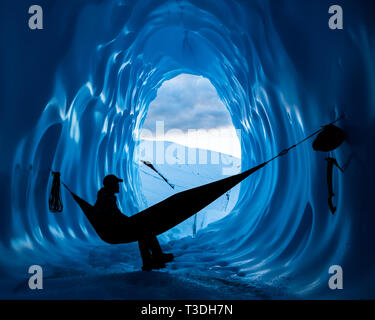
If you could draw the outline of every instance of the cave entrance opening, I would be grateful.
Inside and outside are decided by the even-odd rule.
[[[138,154],[139,171],[144,206],[148,207],[178,192],[209,183],[240,172],[241,168],[241,156],[240,131],[234,128],[231,116],[211,82],[205,77],[189,74],[181,74],[171,79],[164,81],[158,90],[156,97],[150,104],[141,130]],[[172,239],[180,238],[184,236],[194,236],[199,230],[204,228],[209,224],[222,218],[228,214],[237,202],[239,190],[238,185],[194,216],[166,233],[165,237]]]

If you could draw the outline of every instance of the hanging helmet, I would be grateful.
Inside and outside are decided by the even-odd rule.
[[[314,150],[317,151],[322,151],[326,152],[331,151],[335,149],[341,145],[344,142],[345,138],[345,134],[343,130],[336,126],[332,124],[328,124],[330,125],[325,126],[321,132],[318,135],[314,141],[312,145]]]

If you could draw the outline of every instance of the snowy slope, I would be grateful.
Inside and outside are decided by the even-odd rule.
[[[145,141],[141,148],[144,148],[145,152],[140,152],[140,161],[138,163],[139,172],[143,196],[144,208],[148,207],[176,193],[224,178],[236,173],[240,172],[240,159],[227,155],[208,150],[194,149],[182,146],[172,142],[164,141],[164,151],[169,154],[169,158],[164,161],[166,163],[157,163],[155,154],[156,150],[156,143],[151,141]],[[168,240],[177,239],[186,236],[194,236],[198,230],[205,227],[209,224],[220,219],[228,214],[236,203],[240,186],[236,186],[217,200],[194,216],[162,235],[160,239]],[[196,154],[196,159],[195,164],[188,163],[188,155]],[[156,172],[142,161],[150,162],[157,172]],[[154,152],[148,152],[152,147]],[[163,176],[168,182],[168,183],[161,177]]]

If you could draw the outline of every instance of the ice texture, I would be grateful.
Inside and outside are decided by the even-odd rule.
[[[2,96],[1,137],[5,152],[2,158],[2,205],[0,254],[3,285],[1,296],[7,298],[18,297],[12,278],[22,283],[28,279],[27,269],[30,264],[40,264],[45,268],[47,276],[71,279],[70,270],[76,266],[76,274],[86,277],[75,290],[77,298],[92,297],[88,288],[107,271],[117,276],[106,276],[103,286],[118,280],[117,274],[139,270],[140,262],[135,245],[111,247],[101,241],[68,193],[63,192],[64,211],[61,215],[48,212],[48,193],[51,183],[49,168],[60,171],[63,182],[92,204],[105,174],[112,172],[125,179],[118,199],[120,209],[130,216],[145,206],[136,154],[141,130],[150,103],[163,82],[182,73],[204,76],[211,81],[232,117],[233,125],[241,131],[242,171],[270,158],[324,125],[344,114],[345,118],[337,124],[346,131],[347,141],[331,154],[346,169],[343,174],[335,172],[334,189],[337,212],[332,216],[327,204],[326,170],[325,153],[314,152],[310,140],[242,182],[236,202],[225,217],[198,230],[195,236],[164,238],[163,247],[176,253],[176,262],[162,272],[165,277],[187,277],[211,288],[210,296],[194,285],[185,297],[223,297],[258,297],[273,298],[281,296],[303,298],[374,298],[374,210],[371,203],[374,189],[374,123],[375,113],[374,22],[370,13],[374,10],[372,1],[344,1],[344,30],[329,30],[328,25],[330,1],[203,0],[177,1],[151,0],[133,1],[109,0],[105,1],[65,1],[53,6],[42,40],[36,37],[32,56],[12,55],[12,46],[5,46],[3,56],[10,62],[25,59],[32,65],[31,56],[44,60],[44,72],[26,77],[21,67],[1,68],[9,79],[17,78],[18,87],[1,80],[6,91]],[[330,290],[328,286],[330,265],[341,265],[344,271],[344,290]],[[162,297],[184,296],[174,281],[153,282],[155,286],[170,286],[169,294]],[[149,286],[140,276],[130,274],[130,282],[139,288]],[[223,280],[239,282],[238,291],[223,290]],[[100,293],[108,298],[127,297],[118,288],[110,294]],[[51,289],[50,297],[59,297],[58,290]],[[66,283],[65,291],[73,286],[76,280]],[[47,290],[41,296],[31,293],[36,298],[49,297]],[[249,287],[263,288],[255,293]],[[28,296],[27,289],[20,297]],[[26,101],[21,97],[35,97]]]

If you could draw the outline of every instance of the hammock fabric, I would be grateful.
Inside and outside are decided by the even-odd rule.
[[[242,173],[191,189],[175,194],[168,198],[130,217],[124,216],[109,221],[105,212],[98,212],[94,207],[71,191],[64,183],[62,184],[66,187],[82,210],[100,238],[104,241],[111,244],[127,243],[137,241],[150,235],[159,235],[172,228],[189,218],[211,203],[253,173],[265,166],[269,161],[255,167]]]

